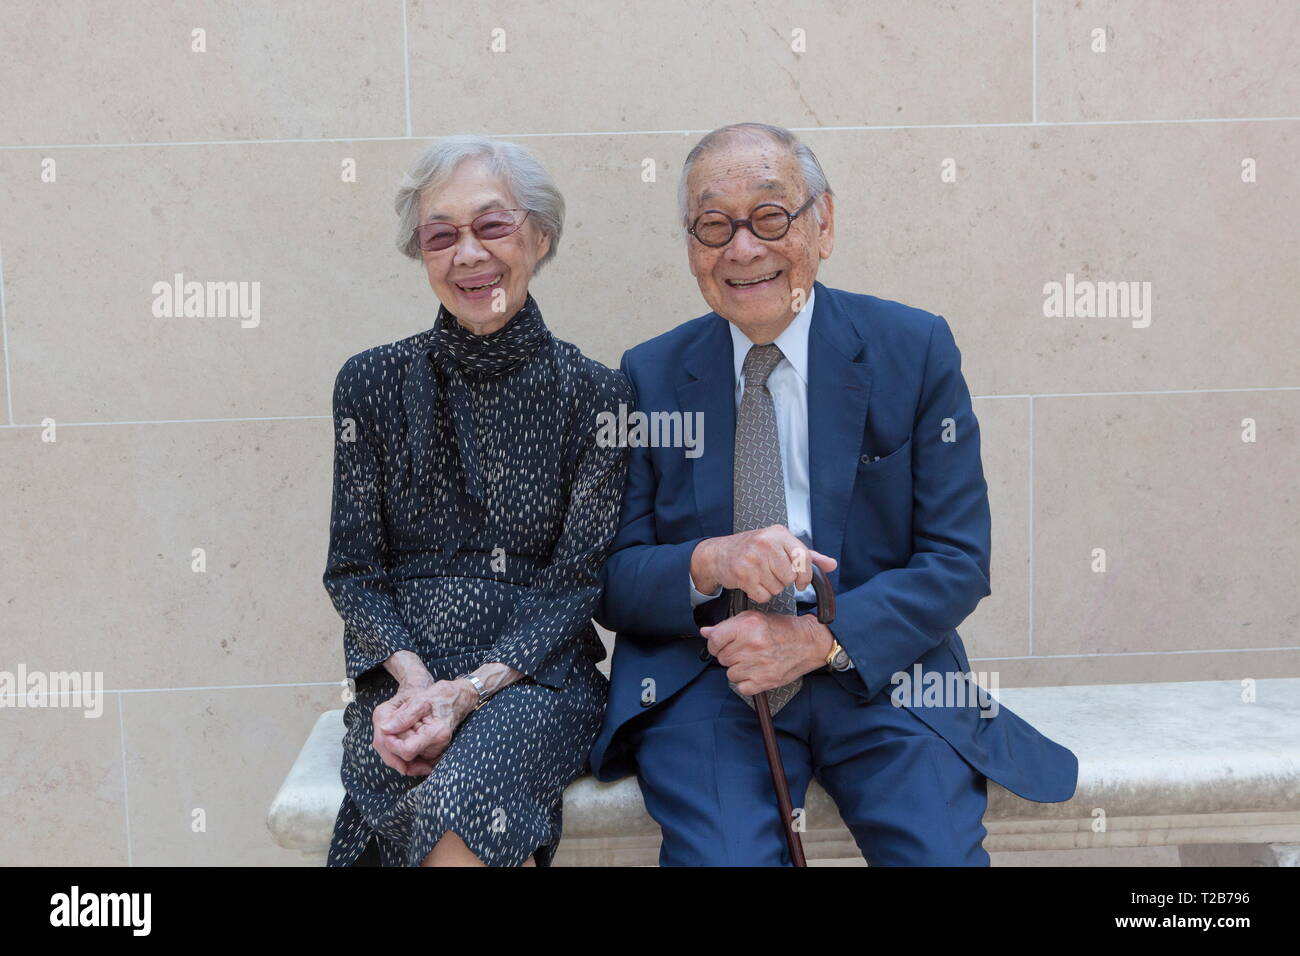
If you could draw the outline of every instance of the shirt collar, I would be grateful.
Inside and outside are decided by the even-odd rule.
[[[816,290],[810,290],[804,306],[791,322],[774,341],[806,387],[807,383],[808,339]],[[744,359],[753,344],[744,332],[728,321],[733,344],[733,354],[735,378],[738,388],[742,380],[742,372]]]

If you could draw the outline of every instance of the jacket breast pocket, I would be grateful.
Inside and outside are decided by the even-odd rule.
[[[857,482],[869,484],[910,472],[912,440],[910,436],[905,442],[889,454],[873,460],[868,454],[861,456],[857,469]]]
[[[880,570],[904,566],[909,559],[912,542],[913,496],[911,459],[913,443],[910,437],[897,448],[879,459],[858,460],[854,490],[850,499],[841,556],[841,567],[846,575],[851,573],[861,580]]]

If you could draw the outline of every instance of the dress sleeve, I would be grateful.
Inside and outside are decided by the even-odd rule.
[[[330,538],[323,584],[344,624],[343,644],[347,677],[355,679],[376,667],[398,650],[413,650],[412,638],[397,608],[385,563],[388,551],[382,508],[383,471],[379,440],[371,424],[361,417],[353,390],[361,379],[355,357],[343,366],[336,379],[333,396],[335,443]]]
[[[590,624],[602,587],[602,570],[616,530],[627,470],[627,446],[606,446],[597,441],[598,417],[603,410],[616,416],[619,402],[631,407],[632,391],[621,373],[606,369],[600,380],[592,382],[594,394],[583,402],[578,419],[582,427],[581,451],[570,490],[562,531],[552,552],[549,564],[538,572],[484,660],[505,663],[543,685],[561,689],[571,669],[577,639]]]

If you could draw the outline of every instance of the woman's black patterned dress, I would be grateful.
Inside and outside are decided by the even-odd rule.
[[[333,510],[325,586],[343,621],[347,676],[355,681],[355,697],[346,708],[342,780],[347,791],[336,821],[327,865],[351,866],[376,836],[381,865],[418,866],[444,832],[454,830],[480,859],[491,865],[518,865],[535,853],[538,864],[549,866],[560,836],[563,789],[584,770],[602,718],[608,683],[594,666],[605,654],[590,619],[601,588],[601,570],[617,524],[627,465],[626,449],[597,443],[598,414],[634,402],[626,378],[551,336],[531,295],[505,327],[487,336],[473,336],[442,309],[433,329],[349,358],[338,375],[333,396],[336,433]],[[416,652],[435,679],[449,679],[489,661],[506,663],[527,676],[494,695],[464,721],[429,776],[406,776],[385,765],[373,746],[372,709],[395,694],[398,685],[381,663],[400,648]]]

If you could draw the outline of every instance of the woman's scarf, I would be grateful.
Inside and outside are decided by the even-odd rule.
[[[486,335],[476,335],[464,328],[444,306],[440,307],[428,354],[444,383],[450,417],[454,427],[458,449],[464,468],[467,494],[481,507],[486,501],[483,473],[483,447],[478,435],[467,380],[497,377],[522,365],[553,338],[533,297],[529,293],[524,304],[501,329]]]

